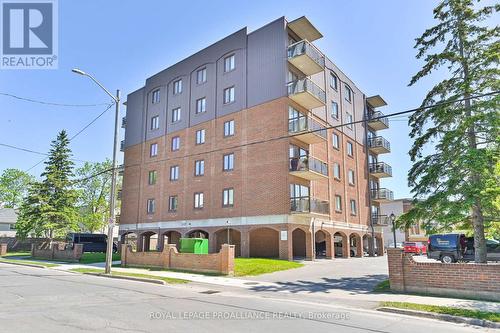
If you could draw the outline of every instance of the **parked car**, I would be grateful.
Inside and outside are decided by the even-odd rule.
[[[427,253],[427,246],[424,244],[420,242],[404,242],[403,247],[403,251],[406,253],[412,253],[421,255]]]
[[[74,244],[83,244],[83,252],[106,252],[107,242],[107,235],[103,234],[78,233],[77,233],[70,233],[67,237],[67,242]],[[117,252],[117,244],[113,243],[113,252]]]
[[[429,236],[427,248],[427,258],[439,260],[445,263],[453,263],[459,260],[464,261],[474,261],[475,257],[474,241],[473,237],[466,237],[462,234],[454,233],[448,234],[438,234]],[[492,261],[500,261],[500,242],[496,240],[486,240],[487,260]],[[463,252],[460,243],[460,237],[465,237],[466,248],[465,252]]]

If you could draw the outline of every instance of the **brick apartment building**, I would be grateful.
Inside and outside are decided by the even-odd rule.
[[[136,236],[139,250],[161,249],[165,243],[177,243],[180,237],[208,237],[210,252],[217,252],[222,244],[228,241],[235,246],[237,255],[245,257],[277,257],[290,260],[294,257],[313,258],[316,254],[330,258],[337,256],[361,256],[368,248],[370,235],[375,235],[378,250],[382,248],[382,226],[387,219],[380,215],[379,204],[392,199],[392,191],[380,188],[379,179],[391,176],[391,167],[379,160],[379,154],[390,152],[390,144],[375,131],[388,128],[388,121],[377,108],[387,104],[380,96],[366,97],[349,78],[311,43],[323,36],[305,16],[290,22],[282,17],[250,33],[244,28],[147,79],[144,87],[127,95],[127,115],[123,120],[125,138],[122,144],[124,163],[120,234],[124,241],[132,235]]]

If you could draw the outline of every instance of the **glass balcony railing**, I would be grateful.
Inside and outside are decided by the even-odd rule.
[[[368,147],[377,153],[385,153],[390,152],[390,143],[386,139],[381,136],[375,136],[377,137],[368,138]]]
[[[125,147],[125,143],[123,139],[120,143],[120,151],[122,151],[123,152]]]
[[[368,110],[368,125],[374,129],[377,130],[387,129],[389,126],[389,121],[387,117],[385,117],[383,113],[379,111]]]
[[[303,157],[294,157],[290,158],[289,163],[289,169],[291,172],[296,171],[310,171],[318,173],[325,176],[328,176],[328,166],[326,163],[312,157],[305,156]]]
[[[301,70],[304,74],[308,76],[319,72],[323,70],[325,66],[325,59],[322,53],[312,44],[306,40],[302,40],[289,46],[287,52],[288,59],[293,65]]]
[[[369,171],[371,174],[384,176],[391,177],[392,175],[392,167],[386,163],[384,162],[379,162],[377,163],[373,163],[369,164]]]
[[[325,126],[321,125],[321,124],[310,117],[304,116],[301,117],[289,119],[289,134],[299,134],[303,132],[308,132],[311,134],[317,135],[323,139],[327,139],[327,132]]]
[[[329,205],[328,201],[320,200],[312,198],[306,197],[299,198],[290,198],[291,207],[291,211],[297,213],[313,213],[329,215]]]
[[[390,190],[383,188],[379,189],[372,189],[371,192],[371,199],[375,201],[392,201],[393,199],[393,192]]]
[[[123,128],[127,127],[126,126],[127,121],[125,120],[127,120],[126,117],[122,117],[121,127]]]
[[[325,92],[321,88],[308,78],[306,78],[293,81],[288,83],[287,86],[288,96],[301,105],[306,109],[310,109],[322,106],[324,106],[326,102],[326,96]]]
[[[390,225],[389,224],[389,220],[390,220],[389,216],[385,215],[372,214],[371,219],[373,225],[384,226]]]

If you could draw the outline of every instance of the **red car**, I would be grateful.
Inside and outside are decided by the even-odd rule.
[[[426,254],[427,250],[427,246],[422,243],[418,242],[405,242],[404,245],[403,249],[405,253],[424,254]]]

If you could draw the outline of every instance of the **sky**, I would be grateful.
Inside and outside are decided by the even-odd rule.
[[[380,110],[387,114],[413,108],[419,106],[425,94],[439,78],[440,73],[408,88],[411,77],[421,68],[423,61],[415,58],[414,41],[424,30],[434,24],[432,10],[437,1],[429,0],[395,0],[259,1],[164,1],[142,0],[59,0],[59,68],[55,70],[0,70],[0,92],[50,102],[69,104],[109,104],[110,98],[87,78],[70,72],[75,66],[93,75],[111,92],[121,89],[123,96],[143,86],[148,77],[238,30],[246,26],[250,32],[282,16],[292,20],[305,14],[324,36],[314,43],[368,96],[380,94],[389,104]],[[48,152],[51,142],[60,130],[66,129],[71,137],[105,109],[105,105],[86,107],[62,107],[31,103],[0,95],[0,143],[17,146],[40,152]],[[382,186],[393,190],[395,198],[410,197],[410,191],[407,185],[407,173],[411,165],[408,154],[411,144],[406,118],[390,120],[390,128],[380,133],[391,142],[391,153],[381,156],[381,160],[391,164],[394,177],[382,180]],[[114,112],[112,108],[70,143],[75,159],[84,161],[102,161],[112,155],[112,148]],[[43,156],[0,146],[0,171],[6,168],[28,169],[42,160]],[[44,167],[43,162],[29,171],[38,177]]]

